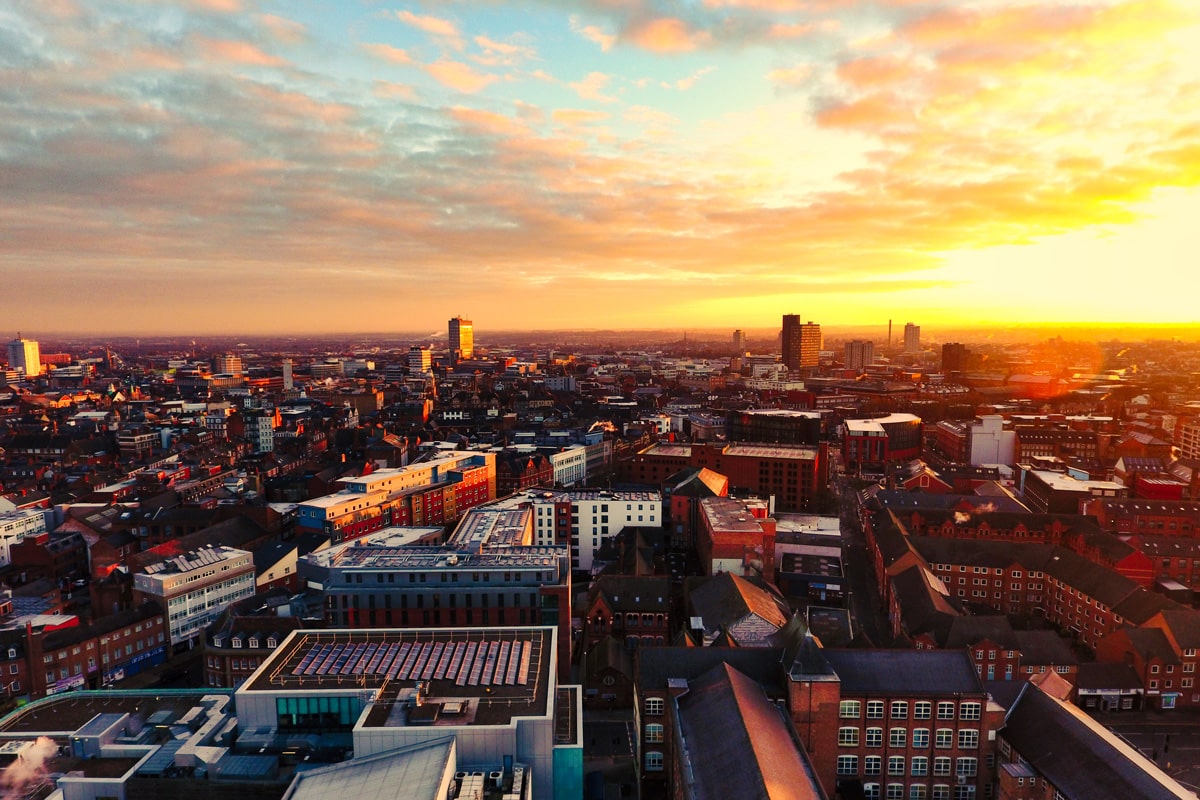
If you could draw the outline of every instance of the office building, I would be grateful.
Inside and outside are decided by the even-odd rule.
[[[785,314],[782,318],[781,343],[782,361],[789,370],[799,369],[800,365],[801,341],[801,323],[799,314]]]
[[[861,372],[874,362],[874,342],[866,340],[850,340],[845,345],[844,364],[846,368]]]
[[[823,342],[820,325],[809,321],[800,327],[799,368],[816,368],[819,364],[819,357]]]
[[[432,354],[429,346],[417,346],[415,345],[410,347],[408,355],[408,365],[410,373],[427,373],[431,371],[432,365]]]
[[[244,366],[242,358],[235,354],[223,354],[215,357],[213,361],[213,370],[215,374],[220,374],[241,375],[244,371]]]
[[[942,351],[941,368],[943,372],[960,372],[966,369],[968,359],[971,353],[969,349],[964,345],[960,343],[951,342],[943,344]]]
[[[904,352],[910,354],[921,353],[920,334],[920,326],[910,323],[906,323],[904,330]]]
[[[737,329],[733,332],[732,339],[732,347],[735,355],[742,356],[746,354],[747,350],[747,343],[745,331],[741,329]]]
[[[341,734],[353,744],[351,765],[386,752],[454,738],[459,765],[494,764],[470,797],[501,797],[501,792],[484,794],[483,780],[495,787],[508,780],[499,763],[511,762],[529,777],[533,790],[520,796],[534,800],[583,797],[582,687],[559,684],[554,667],[560,642],[556,627],[354,630],[295,630],[272,655],[236,692],[237,724],[241,742],[264,731],[289,737]],[[412,795],[399,785],[387,789],[401,796],[435,797],[433,793]],[[469,771],[460,769],[454,780],[472,781]],[[436,797],[454,796],[442,789]],[[329,797],[315,792],[307,797]]]
[[[192,646],[206,627],[230,604],[255,594],[255,570],[252,553],[226,546],[210,546],[146,565],[145,572],[135,574],[133,586],[136,601],[154,600],[161,606],[167,623],[169,644],[176,651]]]
[[[7,344],[7,357],[9,367],[14,370],[18,370],[27,377],[38,377],[42,372],[39,343],[37,341],[22,339],[18,333],[18,337]]]
[[[448,335],[451,364],[456,364],[462,360],[469,360],[473,358],[473,326],[472,321],[461,317],[454,317],[448,321]]]

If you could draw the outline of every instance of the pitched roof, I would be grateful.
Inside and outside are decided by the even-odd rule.
[[[735,797],[747,800],[820,800],[824,795],[792,728],[756,682],[726,663],[720,663],[689,684],[687,693],[675,700],[681,737],[677,745],[678,756],[683,763],[680,779],[686,784],[685,793],[696,800],[721,799]]]
[[[718,573],[690,591],[689,602],[691,613],[702,618],[705,631],[712,633],[728,629],[753,617],[767,627],[774,628],[768,634],[785,626],[791,615],[785,612],[786,606],[768,590],[731,573]]]
[[[969,694],[983,694],[983,688],[973,664],[965,650],[959,651],[882,649],[871,650],[849,649],[826,649],[823,654],[841,681],[844,694],[885,693],[934,694],[960,693]]]
[[[601,597],[613,612],[667,612],[670,606],[669,579],[664,576],[627,576],[608,574],[602,574],[592,583],[588,593],[588,605],[589,609]]]
[[[1002,735],[1035,770],[1042,775],[1068,800],[1157,800],[1161,798],[1195,798],[1134,748],[1119,739],[1078,709],[1054,699],[1032,684],[1026,684],[1020,696],[1008,713]]]

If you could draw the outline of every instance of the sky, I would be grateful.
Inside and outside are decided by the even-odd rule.
[[[1189,0],[1099,0],[1073,3],[996,0],[501,0],[375,3],[364,0],[8,0],[0,6],[0,305],[11,331],[205,334],[437,330],[453,315],[473,318],[476,331],[571,328],[754,328],[776,325],[784,312],[830,326],[912,321],[924,326],[1034,322],[1200,322],[1200,4]]]

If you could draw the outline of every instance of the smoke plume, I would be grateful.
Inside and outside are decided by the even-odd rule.
[[[4,796],[11,796],[47,774],[46,764],[58,753],[58,747],[52,739],[42,736],[29,746],[22,750],[17,759],[0,774],[0,788],[5,789]]]

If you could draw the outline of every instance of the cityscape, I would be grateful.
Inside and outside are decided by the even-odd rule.
[[[1200,188],[1200,12],[1187,0],[587,0],[292,2],[281,0],[10,0],[0,17],[0,579],[0,798],[20,800],[1156,800],[1200,795],[1200,316],[1197,312]]]

